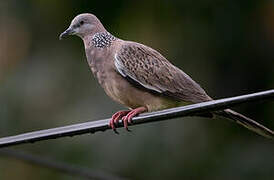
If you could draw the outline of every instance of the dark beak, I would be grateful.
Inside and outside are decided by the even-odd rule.
[[[69,28],[67,30],[60,34],[59,39],[60,40],[61,40],[65,37],[69,35],[73,35],[74,31],[73,29]]]

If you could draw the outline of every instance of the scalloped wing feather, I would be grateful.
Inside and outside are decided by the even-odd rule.
[[[200,102],[211,100],[211,99],[199,85],[195,82],[186,74],[181,70],[172,64],[159,53],[156,51],[144,45],[132,42],[125,42],[121,47],[119,51],[115,55],[115,66],[118,72],[124,77],[129,78],[142,86],[147,89],[151,91],[151,90],[176,99],[177,100],[195,103]]]

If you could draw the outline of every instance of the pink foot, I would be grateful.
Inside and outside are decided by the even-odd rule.
[[[116,129],[115,124],[118,124],[119,120],[122,118],[124,126],[125,127],[127,131],[129,131],[128,127],[128,123],[130,123],[132,122],[132,118],[148,110],[144,107],[140,107],[135,109],[134,109],[130,111],[129,110],[123,111],[119,111],[114,114],[111,119],[109,123],[109,126],[112,128],[114,132],[118,134],[118,133]]]
[[[148,110],[144,107],[140,107],[135,109],[131,110],[129,113],[128,112],[126,116],[122,117],[123,122],[124,126],[125,127],[127,131],[129,131],[128,126],[128,122],[129,124],[132,123],[132,118],[140,114],[141,113],[145,112],[146,111]]]
[[[122,117],[126,115],[130,112],[129,110],[125,110],[123,111],[119,111],[114,114],[111,119],[109,123],[109,125],[113,130],[114,132],[118,134],[117,130],[116,129],[115,124],[117,124]]]

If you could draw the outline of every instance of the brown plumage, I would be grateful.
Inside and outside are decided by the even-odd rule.
[[[199,85],[195,82],[186,74],[178,68],[170,63],[168,60],[155,50],[141,44],[133,42],[124,42],[119,51],[115,55],[115,65],[117,69],[124,77],[128,77],[137,82],[142,86],[146,88],[156,92],[170,97],[179,100],[187,102],[195,103],[212,100]]]
[[[172,64],[163,56],[155,50],[146,46],[135,42],[125,41],[117,38],[107,32],[99,20],[93,14],[81,14],[74,18],[70,26],[65,32],[60,35],[60,39],[67,35],[77,35],[83,39],[88,63],[94,75],[98,80],[100,85],[104,88],[105,92],[114,100],[122,104],[132,110],[120,111],[113,115],[110,125],[115,132],[115,124],[122,118],[125,126],[127,129],[127,124],[131,122],[132,117],[146,111],[155,111],[167,108],[179,106],[186,104],[203,102],[212,100],[200,86],[181,70]],[[261,135],[266,137],[273,138],[273,131],[254,121],[234,111],[229,109],[212,113],[228,118]],[[212,117],[211,113],[202,115]]]

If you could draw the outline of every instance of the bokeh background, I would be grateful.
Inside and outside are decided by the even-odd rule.
[[[182,69],[207,90],[208,94],[215,98],[229,97],[274,88],[274,2],[270,0],[197,0],[144,0],[134,1],[56,0],[0,0],[0,137],[36,130],[107,118],[117,111],[124,108],[107,97],[92,75],[87,65],[82,41],[76,37],[71,37],[62,41],[58,41],[59,34],[65,30],[74,16],[80,13],[89,12],[95,14],[112,34],[118,37],[143,43],[158,50],[173,63]],[[132,134],[120,129],[120,135],[115,135],[112,131],[46,141],[14,147],[13,149],[23,151],[44,157],[49,157],[55,160],[95,169],[130,179],[263,179],[274,179],[274,145],[272,141],[263,138],[227,120],[190,117],[162,122],[131,127]],[[0,180],[62,179],[82,179],[79,177],[73,177],[66,174],[32,165],[0,155]],[[274,102],[259,102],[242,105],[233,109],[243,113],[274,129]]]

